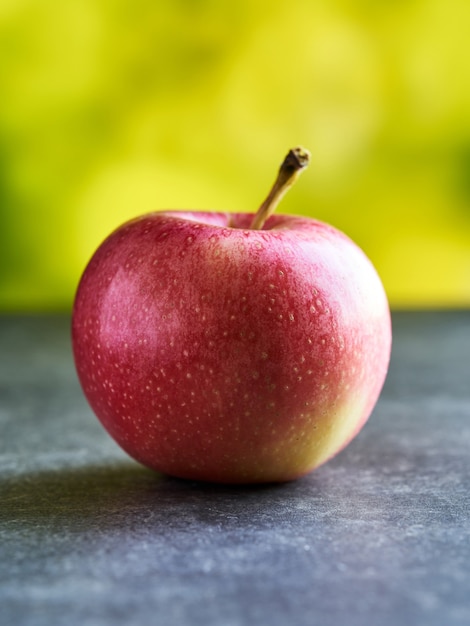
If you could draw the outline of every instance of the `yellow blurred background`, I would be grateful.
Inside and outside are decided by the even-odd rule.
[[[284,200],[280,211],[315,216],[345,231],[363,248],[379,270],[393,308],[470,306],[470,2],[466,0],[282,0],[224,2],[207,0],[0,0],[0,311],[70,310],[80,273],[95,248],[107,234],[125,220],[142,213],[165,208],[190,208],[253,211],[263,199],[287,150],[300,143],[312,152],[312,166]]]

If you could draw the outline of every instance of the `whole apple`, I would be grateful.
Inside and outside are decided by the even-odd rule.
[[[297,148],[286,157],[274,186],[257,215],[172,211],[149,213],[122,225],[99,246],[82,276],[75,299],[72,326],[73,348],[78,375],[89,403],[107,431],[129,455],[146,466],[180,478],[232,483],[287,481],[305,474],[334,456],[359,432],[374,408],[386,376],[391,350],[391,326],[388,302],[379,277],[364,253],[346,236],[327,224],[308,218],[270,214],[284,192],[308,161],[308,153]]]

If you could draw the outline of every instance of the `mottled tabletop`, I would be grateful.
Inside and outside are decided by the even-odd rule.
[[[454,312],[402,312],[393,314],[394,342],[390,372],[377,407],[363,431],[342,453],[307,477],[288,484],[251,487],[226,487],[171,479],[142,468],[127,457],[107,435],[89,409],[77,382],[72,360],[67,316],[0,316],[0,622],[2,626],[161,624],[165,626],[310,626],[315,625],[452,626],[470,623],[470,311]]]

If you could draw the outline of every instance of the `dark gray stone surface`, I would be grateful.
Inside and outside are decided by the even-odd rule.
[[[366,428],[344,452],[309,476],[291,484],[238,488],[198,484],[162,477],[138,466],[121,452],[93,417],[79,389],[71,359],[67,317],[2,317],[0,325],[0,625],[24,626],[150,624],[224,626],[400,625],[453,626],[470,624],[470,312],[450,313],[403,313],[394,315],[394,349],[389,377],[378,405]]]

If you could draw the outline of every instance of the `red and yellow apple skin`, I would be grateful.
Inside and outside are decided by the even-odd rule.
[[[391,326],[388,302],[379,277],[364,253],[346,236],[329,225],[307,218],[273,215],[261,230],[249,230],[254,215],[171,211],[147,214],[121,226],[99,247],[82,276],[74,305],[72,328],[74,355],[79,378],[89,403],[107,431],[128,454],[146,466],[182,478],[230,483],[286,481],[306,474],[335,455],[359,432],[373,410],[386,377],[391,347]]]

